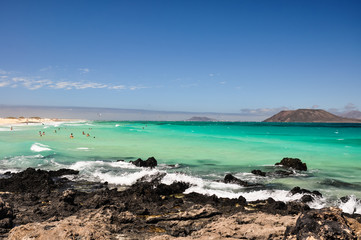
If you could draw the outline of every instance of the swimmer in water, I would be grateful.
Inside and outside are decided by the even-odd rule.
[[[71,133],[70,138],[73,139],[74,138],[73,133]]]

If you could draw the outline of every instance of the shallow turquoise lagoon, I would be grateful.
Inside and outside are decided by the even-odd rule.
[[[0,126],[0,174],[9,171],[19,171],[29,167],[48,169],[55,169],[65,167],[80,170],[82,178],[95,181],[105,181],[119,185],[130,185],[140,178],[160,172],[167,172],[163,182],[184,181],[189,182],[193,185],[187,192],[195,191],[206,194],[214,194],[225,197],[237,197],[242,194],[249,200],[264,199],[270,197],[285,201],[299,199],[301,195],[291,196],[287,191],[296,186],[319,191],[325,196],[312,202],[310,207],[321,207],[327,205],[338,205],[346,211],[361,211],[361,205],[357,198],[361,198],[361,124],[284,123],[266,123],[252,122],[248,123],[218,122],[90,122],[82,122],[26,125],[14,126],[12,132],[9,126]],[[292,157],[299,158],[308,165],[308,172],[296,172],[292,176],[284,178],[270,177],[259,177],[249,173],[254,169],[260,169],[264,171],[275,171],[275,163],[284,157]],[[232,184],[225,184],[220,182],[226,173],[231,173],[242,180],[264,184],[262,188],[246,188]],[[153,155],[158,161],[159,166],[154,169],[143,169],[135,167],[127,162],[139,158],[146,159]],[[344,204],[337,199],[343,196],[351,196],[350,201]],[[75,138],[69,137],[72,132]],[[39,131],[46,134],[40,136]]]

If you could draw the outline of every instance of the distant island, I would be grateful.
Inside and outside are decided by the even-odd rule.
[[[356,110],[352,111],[346,113],[344,113],[340,116],[347,118],[357,119],[361,119],[361,112]]]
[[[185,121],[198,121],[202,122],[213,121],[218,121],[215,119],[209,118],[207,117],[203,117],[195,116]]]
[[[361,123],[360,119],[345,118],[345,117],[338,116],[321,109],[299,109],[297,110],[288,110],[282,111],[263,121],[264,122],[313,122],[334,123]]]

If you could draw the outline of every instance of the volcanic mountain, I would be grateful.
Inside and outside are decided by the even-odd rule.
[[[335,123],[361,123],[361,120],[341,117],[330,113],[324,110],[320,109],[299,109],[297,110],[288,110],[282,111],[267,119],[263,121],[266,122],[314,122]]]

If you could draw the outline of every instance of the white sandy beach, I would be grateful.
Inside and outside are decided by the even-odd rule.
[[[85,121],[86,120],[76,119],[67,119],[49,118],[31,117],[28,118],[24,117],[14,118],[16,117],[10,117],[6,118],[0,118],[0,125],[20,125],[32,123],[43,123],[62,122],[83,121]]]

